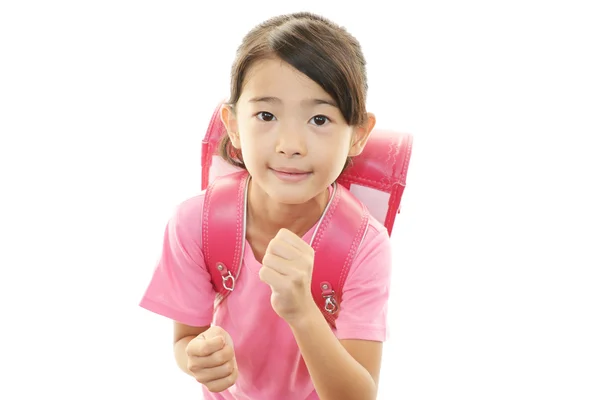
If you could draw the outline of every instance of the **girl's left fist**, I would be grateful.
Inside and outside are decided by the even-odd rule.
[[[287,229],[281,229],[268,245],[265,254],[259,274],[260,279],[271,287],[272,292],[271,299],[271,304],[275,312],[289,323],[301,316],[311,307],[315,307],[311,292],[311,285],[314,257],[314,249],[301,238]]]

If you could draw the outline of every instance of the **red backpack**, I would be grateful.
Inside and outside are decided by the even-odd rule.
[[[335,327],[335,319],[341,307],[341,294],[350,266],[366,232],[369,213],[383,224],[391,236],[396,216],[400,211],[400,203],[405,186],[413,139],[411,134],[374,129],[363,151],[337,179],[333,186],[333,194],[318,224],[311,241],[315,256],[312,280],[312,295],[328,322]],[[204,202],[202,238],[203,251],[207,267],[211,274],[213,286],[217,294],[216,305],[235,289],[236,280],[241,270],[245,241],[246,208],[248,173],[226,162],[218,153],[218,145],[226,130],[220,118],[220,103],[213,113],[202,144],[202,190],[206,190]]]

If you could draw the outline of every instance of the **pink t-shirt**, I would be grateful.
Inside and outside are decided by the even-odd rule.
[[[250,246],[246,243],[243,264],[233,292],[213,311],[215,293],[203,259],[201,239],[202,235],[202,215],[204,192],[181,203],[167,225],[165,232],[162,255],[139,306],[171,319],[192,326],[218,325],[229,333],[233,341],[239,372],[236,384],[224,392],[212,393],[202,386],[205,399],[292,400],[319,399],[294,337],[287,323],[274,312],[270,303],[271,288],[259,279],[260,262],[256,260]],[[389,293],[391,268],[391,248],[387,230],[371,216],[367,232],[346,280],[342,295],[341,306],[334,331],[337,339],[357,339],[383,341],[387,338],[387,305]],[[316,226],[302,237],[308,243]]]

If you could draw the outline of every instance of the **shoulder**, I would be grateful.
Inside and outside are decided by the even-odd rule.
[[[204,207],[205,191],[203,191],[198,194],[187,198],[183,200],[178,204],[176,205],[175,212],[175,216],[179,218],[187,220],[187,219],[194,218],[201,220],[202,211]]]
[[[176,205],[169,221],[169,231],[182,240],[189,240],[196,241],[198,246],[201,247],[202,227],[202,217],[204,206],[205,192],[203,191],[197,195],[186,198]]]
[[[212,285],[210,273],[206,267],[201,245],[202,219],[202,214],[204,195],[200,194],[183,200],[177,205],[168,222],[165,230],[161,255],[154,270],[151,280],[139,305],[149,310],[184,324],[192,326],[209,326],[213,314],[214,290]]]
[[[386,228],[375,218],[369,215],[368,225],[365,234],[351,266],[349,270],[345,286],[352,285],[356,285],[360,286],[366,284],[367,282],[387,286],[391,278],[392,260],[392,247],[389,234]]]
[[[367,232],[365,238],[370,237],[371,240],[381,241],[389,243],[389,239],[390,239],[388,231],[386,227],[378,220],[371,214],[369,212],[368,219],[368,223]]]
[[[359,264],[361,259],[363,263],[367,257],[372,256],[377,253],[383,253],[382,256],[387,257],[391,251],[391,243],[389,234],[384,225],[371,215],[369,213],[368,224],[364,237],[357,253],[356,260]]]
[[[341,310],[336,322],[338,339],[355,339],[377,341],[384,341],[387,337],[387,305],[390,292],[392,263],[390,238],[386,228],[374,218],[370,216],[367,230],[344,284],[341,299]]]

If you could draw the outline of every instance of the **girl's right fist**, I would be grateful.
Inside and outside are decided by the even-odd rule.
[[[238,370],[235,358],[233,344],[230,335],[224,330],[217,326],[211,326],[210,328],[190,341],[186,348],[186,352],[188,356],[188,368],[198,382],[206,386],[209,391],[214,392],[220,392],[230,387],[236,382],[238,374]]]

